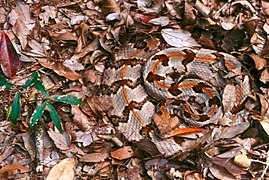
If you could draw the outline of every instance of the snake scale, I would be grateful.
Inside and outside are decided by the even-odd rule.
[[[164,104],[165,108],[172,114],[177,116],[181,121],[191,127],[201,127],[210,124],[216,124],[221,121],[229,119],[234,123],[242,121],[245,116],[244,113],[243,103],[251,91],[249,80],[249,76],[244,75],[242,66],[236,57],[229,54],[208,49],[196,48],[169,48],[161,50],[158,49],[158,42],[154,41],[143,48],[139,49],[130,44],[116,53],[114,61],[110,62],[104,73],[103,84],[111,99],[113,109],[107,113],[116,124],[117,122],[118,128],[129,141],[138,141],[144,138],[141,129],[152,123],[152,117],[160,104]],[[168,155],[172,155],[178,152],[181,147],[171,138],[167,139],[163,139],[157,136],[153,132],[150,133],[151,139],[161,153]]]

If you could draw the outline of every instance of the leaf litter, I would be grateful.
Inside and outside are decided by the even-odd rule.
[[[18,117],[17,128],[11,125],[8,119],[8,108],[12,103],[16,93],[6,85],[0,87],[0,114],[1,158],[0,178],[22,179],[28,177],[54,179],[98,179],[102,178],[113,179],[178,179],[182,178],[189,179],[236,179],[269,178],[268,119],[269,114],[268,107],[268,44],[268,1],[235,1],[223,2],[213,1],[209,3],[205,1],[153,1],[147,0],[125,2],[112,0],[98,1],[52,1],[26,1],[1,1],[0,14],[0,22],[2,26],[1,53],[0,51],[2,73],[12,82],[22,83],[34,70],[38,70],[49,94],[56,97],[69,93],[85,100],[82,106],[54,104],[63,125],[64,133],[60,133],[49,120],[45,120],[44,149],[44,172],[37,174],[30,173],[36,149],[32,144],[29,133],[29,118],[33,109],[31,101],[39,92],[31,94],[25,90],[26,95],[20,100],[22,115]],[[251,82],[257,91],[246,99],[245,105],[251,113],[251,117],[248,121],[233,125],[225,118],[219,126],[209,129],[200,129],[195,132],[185,134],[174,129],[180,120],[169,115],[155,114],[154,121],[156,127],[165,138],[173,136],[177,145],[182,152],[172,157],[163,156],[152,142],[145,139],[138,142],[128,142],[117,130],[115,120],[109,118],[106,113],[112,109],[109,96],[97,96],[102,81],[104,69],[108,67],[115,55],[121,56],[124,48],[131,52],[144,46],[150,38],[160,38],[162,48],[174,46],[202,47],[230,53],[238,57],[251,77]],[[231,84],[224,89],[223,102],[225,110],[229,110],[236,104],[235,85]]]

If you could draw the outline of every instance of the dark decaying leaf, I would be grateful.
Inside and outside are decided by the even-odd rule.
[[[11,115],[10,113],[11,120],[13,124],[17,124],[17,120],[20,114],[21,110],[20,98],[20,94],[17,92],[15,96],[14,100],[11,106]]]
[[[63,131],[60,119],[58,114],[56,110],[51,103],[49,103],[48,101],[47,106],[49,110],[50,116],[53,122],[57,129],[61,132]]]
[[[8,36],[3,31],[2,33],[2,37],[0,43],[0,60],[1,68],[3,72],[6,77],[11,78],[15,76],[17,71],[18,71],[20,64],[20,62],[19,57]]]

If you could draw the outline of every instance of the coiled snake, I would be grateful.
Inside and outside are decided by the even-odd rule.
[[[215,124],[228,119],[234,122],[242,121],[245,116],[243,115],[244,111],[242,107],[244,101],[251,91],[250,88],[249,77],[243,74],[241,63],[233,56],[226,53],[200,48],[170,48],[162,50],[158,52],[157,41],[149,43],[145,48],[138,50],[129,44],[115,55],[115,59],[104,72],[104,76],[103,83],[108,91],[114,108],[108,112],[113,121],[118,123],[118,128],[129,141],[138,141],[144,138],[140,131],[144,127],[152,122],[152,117],[157,109],[156,102],[161,102],[169,112],[179,117],[182,123],[186,123],[189,127],[200,127],[210,124]],[[180,148],[173,139],[162,139],[151,133],[152,140],[156,145],[160,152],[171,155],[177,152]]]

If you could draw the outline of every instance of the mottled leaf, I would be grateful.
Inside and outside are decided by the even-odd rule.
[[[47,104],[46,100],[45,102],[44,102],[34,110],[34,111],[31,118],[30,119],[30,127],[33,127],[37,121],[41,118],[44,112],[45,108]]]
[[[2,38],[0,42],[0,60],[1,68],[3,72],[6,77],[11,78],[15,76],[17,71],[18,71],[20,64],[20,62],[19,57],[8,36],[3,32],[2,33]]]

